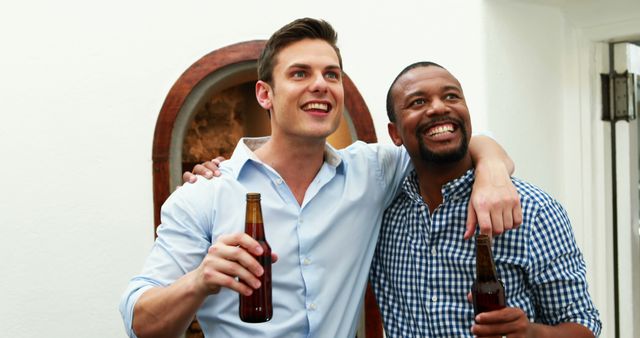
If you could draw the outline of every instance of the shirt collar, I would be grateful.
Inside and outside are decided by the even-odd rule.
[[[460,177],[445,184],[442,189],[443,201],[456,200],[456,199],[465,198],[470,195],[475,178],[474,173],[474,168],[468,170]]]
[[[266,143],[270,139],[269,135],[265,137],[244,137],[240,139],[230,159],[221,163],[221,168],[222,170],[224,165],[227,161],[234,169],[232,174],[236,180],[249,161],[250,162],[256,163],[264,165],[262,161],[255,155],[254,151]],[[324,150],[324,160],[328,165],[338,169],[343,167],[344,163],[338,151],[326,142]]]
[[[460,177],[446,183],[442,188],[443,203],[454,200],[464,198],[469,196],[475,179],[473,167]],[[402,192],[407,195],[408,198],[414,201],[423,203],[419,187],[417,175],[415,169],[406,177],[402,185]]]

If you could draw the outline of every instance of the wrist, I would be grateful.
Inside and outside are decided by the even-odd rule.
[[[210,293],[204,282],[202,277],[197,268],[196,270],[192,271],[188,273],[184,276],[186,288],[188,296],[196,298],[200,298],[205,299]]]
[[[492,186],[501,187],[510,182],[510,176],[507,168],[503,162],[494,160],[487,159],[478,162],[475,169],[476,171],[475,177],[481,182],[488,184]]]

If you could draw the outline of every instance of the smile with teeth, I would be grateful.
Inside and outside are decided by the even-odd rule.
[[[329,104],[325,103],[316,102],[313,102],[306,104],[301,108],[306,111],[311,110],[322,110],[326,112],[329,110]]]
[[[434,127],[427,130],[427,135],[430,136],[436,136],[441,135],[446,133],[450,133],[454,131],[454,126],[451,124],[445,124],[443,125],[439,125]]]

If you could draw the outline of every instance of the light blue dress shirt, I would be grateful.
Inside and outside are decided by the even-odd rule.
[[[278,173],[255,156],[252,151],[265,142],[267,138],[241,139],[231,158],[221,164],[222,177],[212,180],[199,179],[195,184],[187,184],[173,193],[162,207],[158,237],[141,273],[131,280],[119,306],[129,336],[136,337],[132,329],[133,307],[142,293],[152,287],[169,285],[186,273],[198,267],[210,246],[221,234],[244,232],[245,197],[247,192],[261,192],[264,223],[267,240],[279,259],[272,267],[273,289],[273,317],[269,322],[254,324],[241,322],[238,313],[239,301],[237,292],[224,288],[216,295],[209,296],[196,314],[207,337],[355,337],[363,295],[384,209],[391,203],[402,180],[410,171],[410,160],[403,148],[358,142],[340,151],[326,145],[325,162],[306,192],[303,203],[299,205],[291,191]]]

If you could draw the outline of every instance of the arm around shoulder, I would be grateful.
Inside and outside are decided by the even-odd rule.
[[[496,141],[489,137],[482,135],[476,135],[471,138],[469,145],[469,152],[476,167],[480,164],[484,164],[484,161],[489,161],[489,163],[498,164],[502,164],[509,175],[513,174],[515,169],[514,163],[510,157],[502,147]]]
[[[476,225],[479,225],[481,233],[488,234],[500,234],[506,230],[516,227],[522,223],[522,211],[517,190],[513,184],[510,176],[514,169],[513,162],[500,145],[490,138],[485,136],[473,136],[469,146],[469,152],[475,165],[475,179],[468,211],[465,236],[466,240],[473,235]]]

